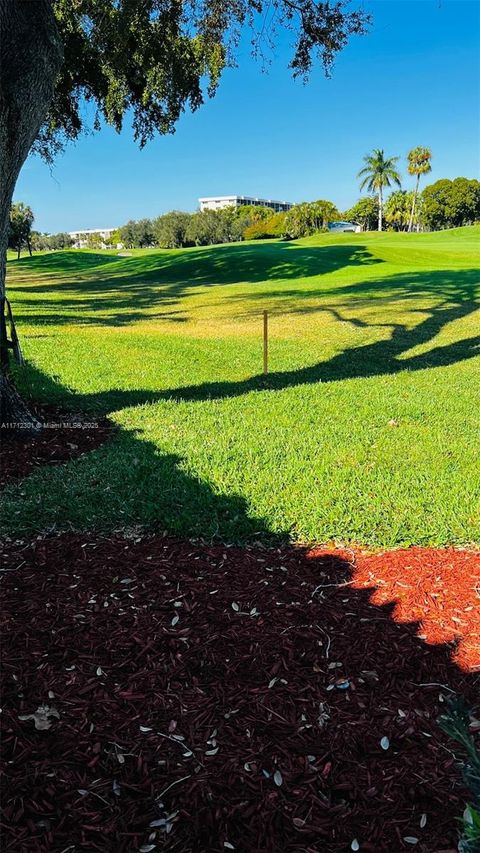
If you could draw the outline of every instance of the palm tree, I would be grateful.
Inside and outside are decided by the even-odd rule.
[[[420,146],[411,150],[408,154],[408,172],[412,175],[416,175],[416,183],[414,191],[408,230],[410,232],[413,226],[419,186],[420,176],[431,172],[431,162],[432,154],[429,149]]]
[[[387,223],[396,231],[407,231],[408,227],[412,204],[413,192],[407,192],[403,190],[397,190],[391,193],[384,207],[384,216]]]
[[[399,158],[395,157],[386,158],[383,149],[374,149],[373,153],[364,157],[365,167],[359,172],[358,177],[363,179],[360,186],[362,191],[366,186],[368,191],[374,193],[378,194],[379,207],[378,224],[378,230],[381,231],[383,224],[383,192],[384,188],[390,187],[392,182],[401,187],[400,177],[395,165]]]

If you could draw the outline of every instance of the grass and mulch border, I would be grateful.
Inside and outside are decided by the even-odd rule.
[[[2,429],[0,434],[1,444],[0,489],[10,482],[27,476],[42,465],[62,464],[94,450],[106,442],[116,432],[116,426],[106,418],[89,415],[83,412],[65,411],[56,406],[31,404],[31,411],[41,425],[41,430]]]
[[[4,850],[26,853],[61,851],[259,851],[343,853],[349,849],[379,853],[414,849],[426,853],[456,850],[459,818],[467,801],[452,742],[436,723],[450,696],[462,695],[475,711],[480,682],[472,639],[480,578],[480,554],[468,551],[412,549],[379,555],[317,549],[245,547],[196,543],[132,531],[129,537],[68,534],[7,543],[3,561],[3,670]],[[435,595],[420,596],[429,577],[436,579]]]

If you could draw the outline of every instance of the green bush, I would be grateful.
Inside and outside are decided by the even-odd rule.
[[[243,230],[243,236],[245,240],[276,238],[281,237],[284,233],[286,213],[279,212],[267,219],[251,223]]]
[[[323,230],[327,231],[329,222],[336,221],[340,219],[339,211],[333,203],[327,200],[319,200],[312,202],[306,202],[295,205],[289,210],[285,217],[285,235],[293,239],[310,235]]]

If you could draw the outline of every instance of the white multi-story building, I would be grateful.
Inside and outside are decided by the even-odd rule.
[[[73,248],[88,248],[88,237],[95,234],[100,235],[103,247],[110,246],[111,244],[111,237],[116,228],[105,228],[103,229],[86,229],[68,232],[69,235],[73,241]]]
[[[204,197],[199,199],[200,210],[217,210],[232,206],[237,207],[248,205],[269,207],[276,212],[282,212],[290,210],[294,204],[284,201],[280,201],[255,197],[234,195],[222,196]]]

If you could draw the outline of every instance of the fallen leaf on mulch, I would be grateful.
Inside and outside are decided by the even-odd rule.
[[[40,705],[33,714],[19,715],[19,720],[24,721],[28,721],[33,720],[35,725],[35,729],[42,731],[50,729],[52,725],[52,718],[60,719],[60,715],[56,709],[47,705]]]

